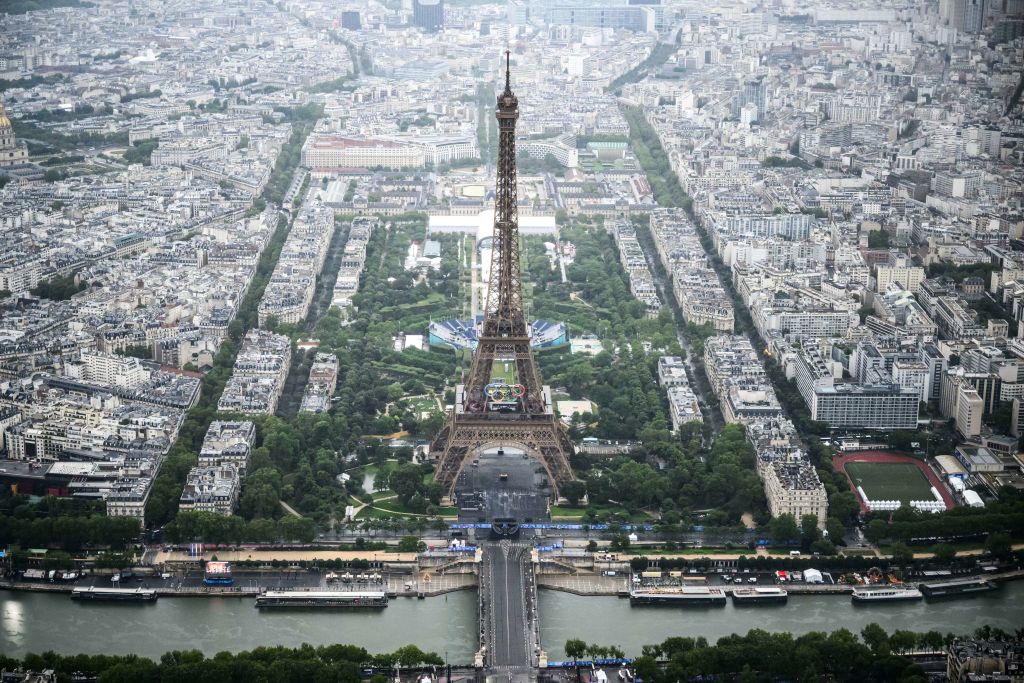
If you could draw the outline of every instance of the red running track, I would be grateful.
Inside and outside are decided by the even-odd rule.
[[[953,509],[956,504],[948,490],[933,470],[920,460],[909,456],[877,451],[864,451],[837,455],[833,457],[833,466],[836,471],[842,473],[846,478],[851,490],[857,499],[862,513],[867,513],[868,509],[851,478],[845,470],[845,465],[850,462],[887,463],[906,463],[914,465],[925,476],[928,481],[940,494],[948,510]]]

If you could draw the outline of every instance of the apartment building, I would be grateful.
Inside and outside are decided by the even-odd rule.
[[[179,511],[206,512],[223,516],[232,515],[236,509],[241,488],[241,482],[238,471],[233,464],[227,462],[214,466],[195,466],[189,471],[179,502]]]

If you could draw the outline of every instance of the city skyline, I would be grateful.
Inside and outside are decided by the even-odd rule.
[[[859,680],[967,680],[968,673],[1020,666],[1020,621],[1013,611],[1024,539],[1024,138],[1024,1],[1014,0],[748,2],[468,0],[234,0],[211,6],[184,0],[13,0],[0,10],[0,336],[0,648],[25,657],[52,631],[61,655],[75,654],[64,598],[99,622],[119,619],[116,601],[151,603],[110,648],[121,653],[197,648],[193,635],[225,628],[206,599],[233,595],[252,611],[252,638],[231,630],[199,640],[203,653],[274,645],[350,643],[368,650],[308,653],[332,679],[568,681],[582,676],[663,683],[693,675]],[[186,594],[204,602],[193,629],[182,628],[172,607]],[[701,618],[666,621],[643,606],[657,603],[673,614],[699,604]],[[755,624],[774,634],[703,643]],[[780,647],[801,653],[799,664],[761,654]],[[105,653],[101,635],[88,635],[81,650]],[[285,609],[305,612],[279,637]],[[961,608],[974,595],[984,610]]]

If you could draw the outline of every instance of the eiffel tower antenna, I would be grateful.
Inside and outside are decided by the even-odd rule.
[[[506,80],[505,91],[511,94],[510,75],[510,51],[508,48],[507,44],[505,53],[506,57]]]
[[[440,454],[434,478],[450,498],[459,474],[468,460],[485,450],[505,446],[522,449],[543,464],[554,492],[573,477],[568,458],[573,451],[572,444],[552,409],[549,387],[543,385],[533,355],[529,330],[524,313],[520,265],[515,129],[518,116],[518,100],[511,88],[510,51],[506,50],[506,89],[497,96],[496,115],[499,127],[498,157],[491,261],[483,322],[471,369],[465,383],[457,387],[455,405],[431,446],[431,452]]]

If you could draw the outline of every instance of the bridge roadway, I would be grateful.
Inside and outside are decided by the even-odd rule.
[[[536,669],[539,650],[536,599],[536,584],[531,557],[531,544],[510,539],[483,544],[480,590],[481,612],[481,644],[485,667],[494,680],[521,681],[536,680]]]

